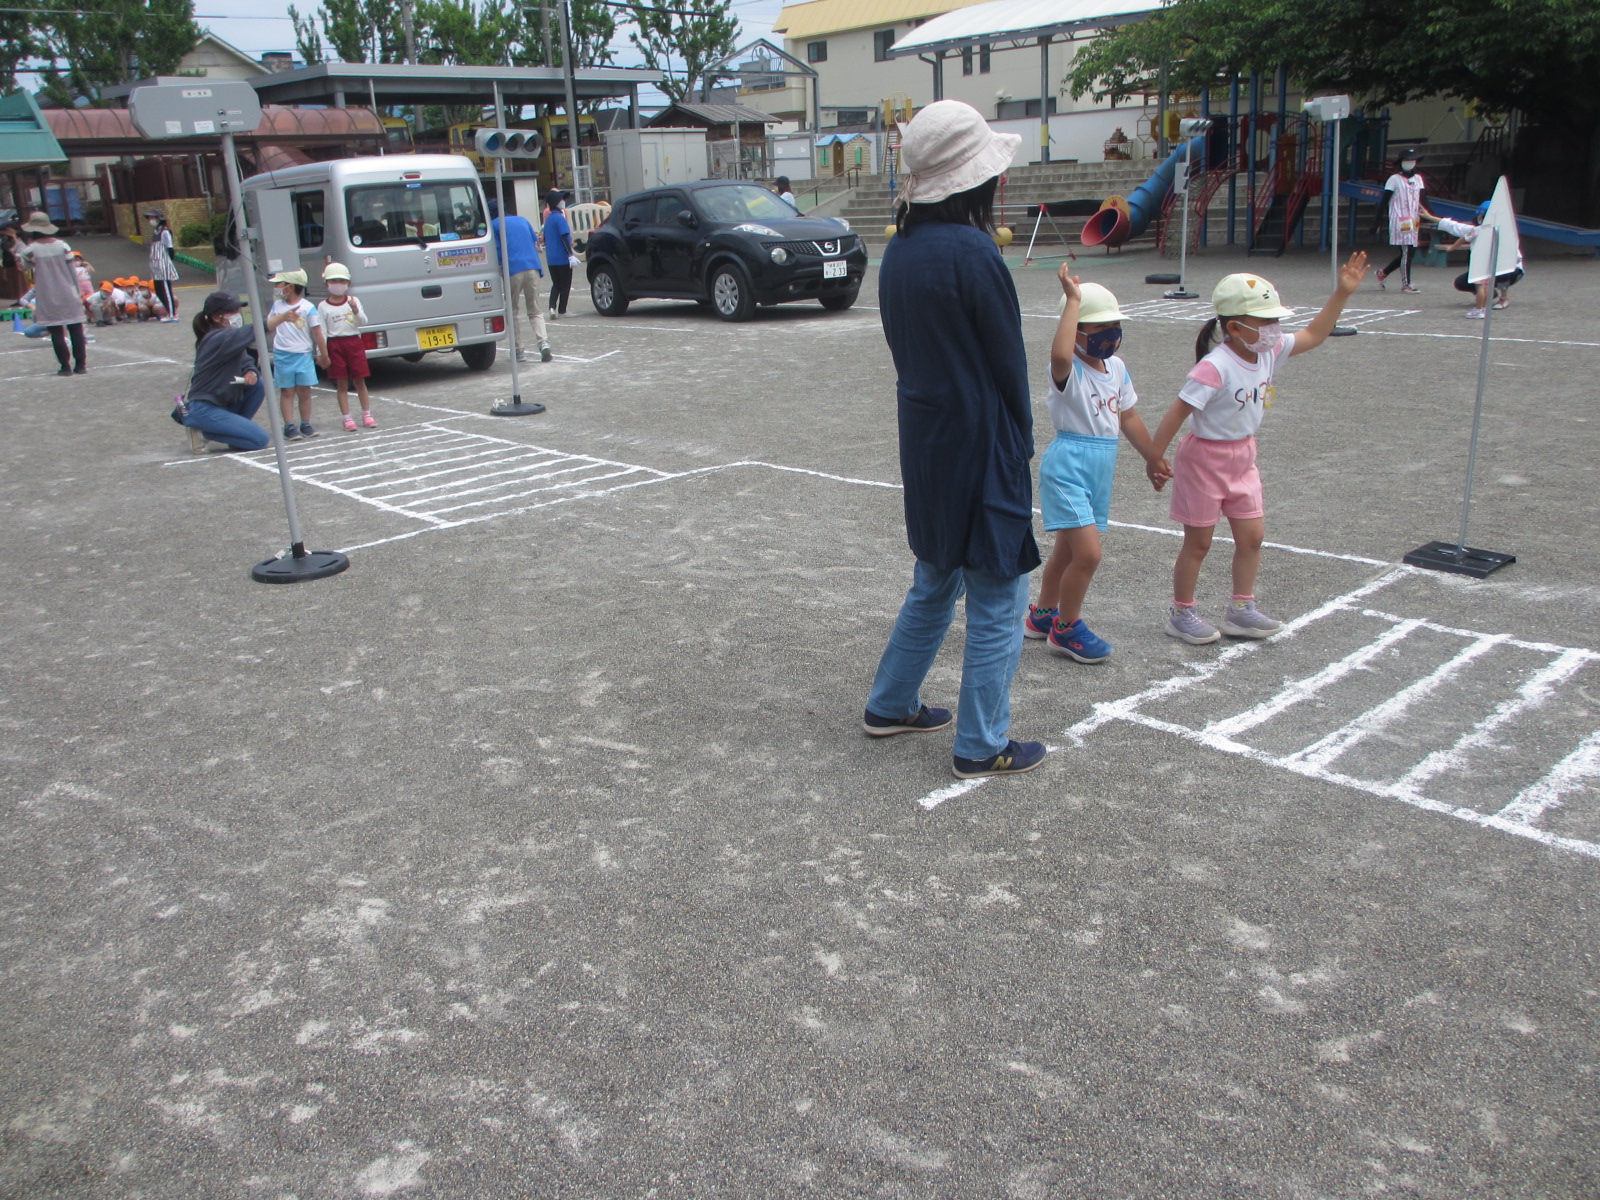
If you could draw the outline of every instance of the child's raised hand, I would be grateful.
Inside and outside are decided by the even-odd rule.
[[[1339,291],[1347,295],[1353,294],[1358,290],[1368,271],[1367,253],[1363,251],[1353,253],[1339,271]]]
[[[1058,278],[1064,294],[1068,300],[1081,300],[1080,277],[1072,274],[1069,265],[1064,263],[1058,270]]]

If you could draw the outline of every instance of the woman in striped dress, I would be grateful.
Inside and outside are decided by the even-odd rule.
[[[175,322],[179,320],[176,296],[172,284],[180,278],[173,257],[173,238],[165,218],[159,213],[152,212],[145,215],[152,221],[152,232],[149,244],[149,263],[150,275],[157,297],[166,310],[166,315],[161,318],[164,322]]]

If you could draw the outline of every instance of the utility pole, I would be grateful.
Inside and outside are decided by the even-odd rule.
[[[579,123],[575,99],[574,60],[568,0],[558,0],[557,14],[562,51],[563,77],[571,153],[574,199],[578,203],[586,203],[590,197],[590,186],[581,171]]]
[[[405,57],[404,61],[408,64],[415,64],[416,60],[415,28],[414,13],[414,0],[400,0],[400,10],[402,26],[405,42]]]

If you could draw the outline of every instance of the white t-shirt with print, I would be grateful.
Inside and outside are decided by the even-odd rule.
[[[1047,398],[1051,419],[1058,431],[1090,436],[1116,438],[1120,435],[1120,414],[1135,407],[1138,399],[1125,364],[1115,355],[1105,361],[1107,372],[1096,371],[1075,354],[1064,390],[1058,389],[1051,378]]]
[[[303,296],[293,306],[280,299],[275,301],[269,313],[269,317],[293,310],[299,311],[299,319],[284,322],[274,330],[273,349],[285,353],[308,353],[314,350],[314,342],[310,330],[321,326],[321,321],[315,305]]]
[[[1264,411],[1273,394],[1273,374],[1279,362],[1286,359],[1293,351],[1295,335],[1285,333],[1278,348],[1271,355],[1258,355],[1255,363],[1247,362],[1225,344],[1211,351],[1192,369],[1179,393],[1180,400],[1197,410],[1191,417],[1191,432],[1204,439],[1219,441],[1238,441],[1253,436],[1260,427]]]
[[[357,300],[351,296],[347,296],[343,304],[334,304],[327,300],[319,302],[317,310],[325,335],[329,338],[353,336],[358,335],[360,326],[365,323],[365,315]]]

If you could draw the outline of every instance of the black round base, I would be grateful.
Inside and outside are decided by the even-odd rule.
[[[1164,293],[1163,297],[1169,299],[1188,300],[1199,299],[1198,294],[1182,289],[1176,289]]]
[[[1355,336],[1360,331],[1352,327],[1336,326],[1330,332],[1329,336],[1336,337]]]
[[[1145,275],[1145,284],[1157,284],[1164,285],[1177,284],[1182,282],[1181,276],[1176,274],[1157,273]]]
[[[546,411],[545,406],[537,403],[523,402],[498,404],[491,407],[488,414],[503,417],[537,415]]]
[[[288,557],[270,559],[255,565],[251,571],[252,579],[257,582],[272,584],[287,584],[312,581],[341,573],[349,567],[348,556],[338,552],[322,551],[308,553],[300,558]]]

